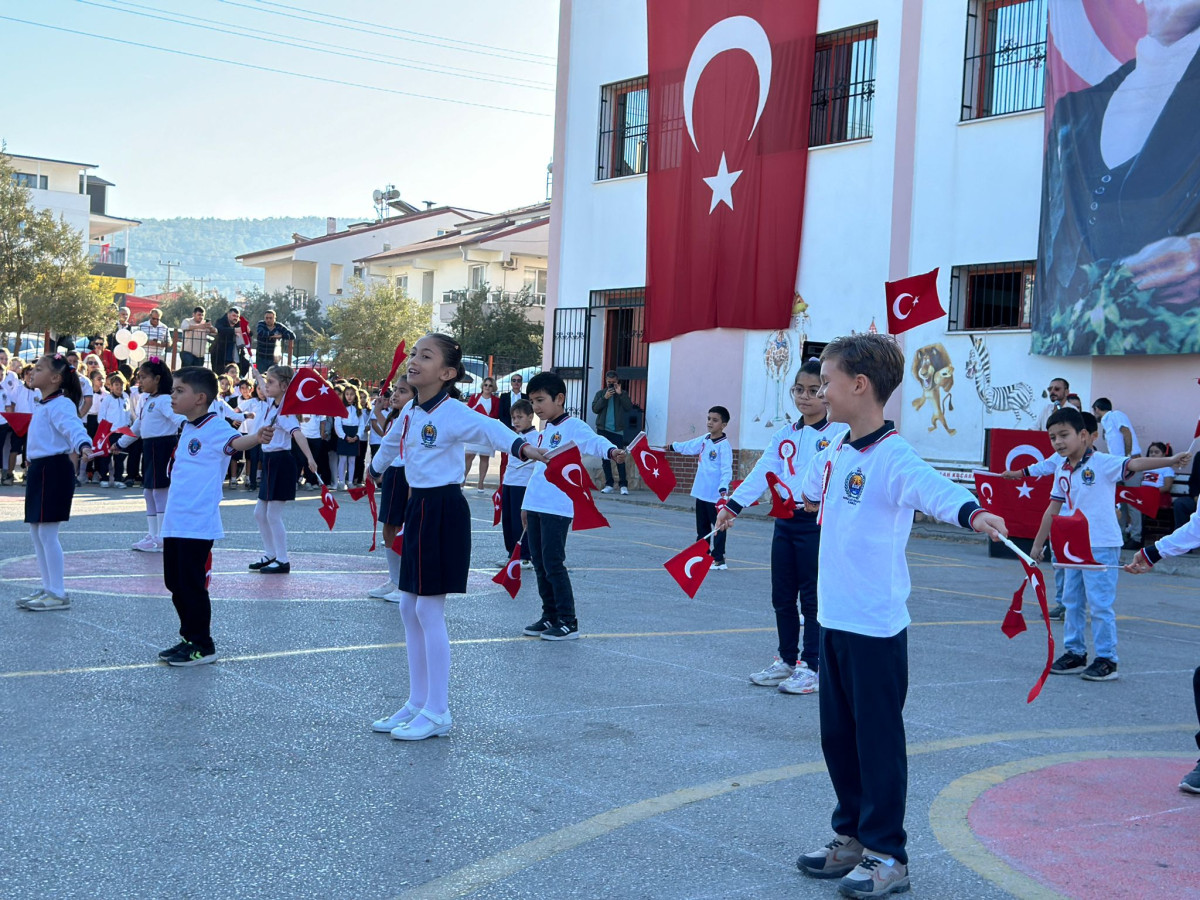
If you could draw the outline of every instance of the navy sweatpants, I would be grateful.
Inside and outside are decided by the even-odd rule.
[[[776,519],[771,548],[771,571],[772,601],[775,612],[779,642],[778,652],[781,661],[794,666],[799,658],[814,672],[819,671],[820,653],[820,626],[817,621],[817,583],[820,528],[815,517],[798,510],[791,520]],[[803,651],[798,647],[801,633],[799,613],[804,614]]]
[[[695,513],[697,536],[697,540],[704,539],[715,527],[718,514],[716,503],[695,499]],[[708,541],[715,564],[720,565],[726,563],[725,556],[727,531],[719,531]]]
[[[528,535],[523,535],[521,520],[521,509],[526,491],[526,486],[513,486],[503,485],[501,489],[501,525],[506,552],[510,559],[519,539],[521,543],[521,560],[531,560]]]

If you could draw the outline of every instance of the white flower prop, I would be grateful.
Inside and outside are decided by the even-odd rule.
[[[128,362],[132,366],[138,366],[145,358],[146,352],[143,346],[148,339],[148,335],[142,330],[131,331],[124,328],[115,333],[115,346],[113,352],[117,359]]]

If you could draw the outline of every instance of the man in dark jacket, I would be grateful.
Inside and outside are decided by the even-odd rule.
[[[632,404],[627,394],[623,391],[615,371],[609,369],[605,377],[605,387],[596,392],[592,402],[592,409],[596,416],[595,428],[600,434],[619,448],[624,449],[626,445],[623,433],[626,427]],[[607,458],[602,461],[605,485],[601,493],[612,493],[613,489],[612,463]],[[624,463],[618,463],[618,482],[621,495],[628,494],[626,467]]]
[[[255,360],[260,370],[264,370],[271,365],[276,355],[276,346],[283,340],[294,341],[296,336],[291,330],[277,321],[276,312],[272,309],[267,309],[264,314],[264,319],[257,324],[256,331],[256,351]]]
[[[523,377],[519,374],[513,374],[510,378],[510,391],[506,392],[500,396],[498,415],[499,421],[508,428],[512,429],[511,411],[512,405],[522,399],[529,399],[523,391]]]
[[[244,345],[240,327],[241,315],[237,307],[231,307],[225,317],[216,322],[216,336],[210,348],[211,368],[219,376],[225,374],[226,367],[232,363],[238,364],[243,376],[249,367],[242,368],[243,361],[238,349]]]

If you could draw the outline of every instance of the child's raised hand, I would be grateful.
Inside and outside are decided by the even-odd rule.
[[[266,425],[257,432],[258,442],[261,444],[267,444],[273,439],[275,431],[275,426],[271,425]]]
[[[992,513],[984,511],[974,516],[971,521],[971,526],[975,532],[988,534],[992,540],[998,542],[1004,537],[1008,536],[1007,528],[1003,518]]]
[[[1024,477],[1023,471],[1019,470],[1007,470],[1001,473],[1001,477],[1008,479],[1016,479]]]

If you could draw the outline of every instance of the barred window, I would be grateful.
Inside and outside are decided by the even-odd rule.
[[[875,91],[875,70],[877,35],[877,23],[871,23],[817,36],[811,104],[809,147],[869,138],[873,135],[873,99]]]
[[[962,110],[961,118],[965,121],[1044,107],[1047,25],[1046,0],[971,0],[968,6]]]
[[[648,99],[648,76],[601,87],[600,134],[598,155],[597,180],[602,180],[642,174],[647,172],[647,144],[649,128]]]
[[[1030,307],[1035,275],[1036,261],[1017,261],[1004,263],[955,267],[952,273],[948,331],[968,331],[998,329],[1028,329],[1030,325]]]

